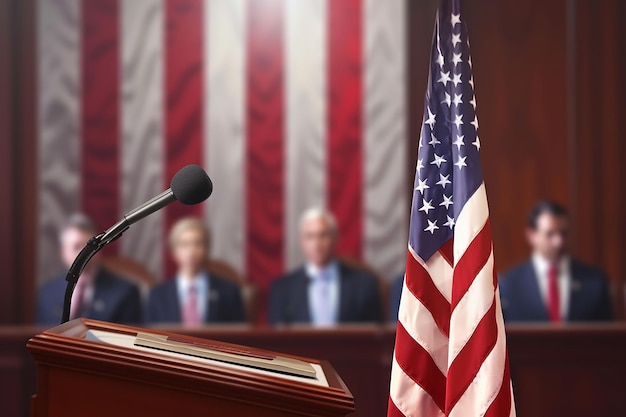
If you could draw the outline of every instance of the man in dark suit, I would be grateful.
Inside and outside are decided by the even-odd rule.
[[[527,228],[527,238],[533,252],[530,260],[514,268],[503,275],[499,283],[503,311],[506,322],[541,322],[608,321],[613,319],[609,285],[606,275],[599,269],[581,263],[568,257],[566,244],[568,228],[567,215],[565,208],[554,202],[545,201],[538,203],[530,212]]]
[[[117,323],[128,323],[132,324],[141,322],[141,310],[139,290],[132,284],[100,266],[97,254],[86,267],[77,284],[72,298],[70,319],[82,317]],[[66,225],[62,228],[59,238],[62,259],[68,270],[77,255],[91,237],[97,233],[94,223],[87,217],[81,214],[74,214],[69,219]],[[54,325],[60,323],[62,316],[64,297],[67,282],[64,274],[46,283],[40,288],[38,296],[37,323],[44,325]]]
[[[337,236],[336,220],[329,212],[319,209],[308,209],[302,217],[300,224],[300,244],[306,260],[305,265],[279,279],[275,280],[270,290],[269,305],[269,322],[274,325],[300,323],[323,327],[336,325],[340,323],[381,322],[380,294],[376,278],[367,272],[350,267],[336,260],[335,251]]]
[[[189,326],[196,326],[208,323],[236,323],[245,321],[245,316],[241,293],[239,286],[224,279],[210,274],[206,271],[207,259],[210,244],[209,231],[201,220],[194,218],[187,218],[179,221],[174,225],[170,233],[170,245],[173,257],[178,267],[177,273],[175,278],[152,289],[149,295],[146,313],[146,320],[151,323],[179,323]]]

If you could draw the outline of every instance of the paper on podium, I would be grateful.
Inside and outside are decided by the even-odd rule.
[[[217,349],[213,346],[187,343],[186,338],[180,337],[168,340],[167,336],[150,333],[138,333],[136,337],[131,335],[92,329],[89,329],[85,337],[86,340],[105,343],[160,354],[167,356],[208,364],[219,362],[221,366],[302,382],[310,384],[329,387],[328,382],[320,365],[278,356],[268,356],[264,353],[260,354],[252,350],[243,351],[223,348]]]

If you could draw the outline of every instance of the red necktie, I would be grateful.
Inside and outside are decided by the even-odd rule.
[[[201,322],[198,311],[198,303],[197,288],[192,283],[189,287],[185,305],[183,309],[183,324],[186,325],[196,326],[202,323]]]
[[[551,322],[561,322],[560,302],[558,282],[559,271],[557,265],[551,265],[548,271],[548,307],[549,317]]]

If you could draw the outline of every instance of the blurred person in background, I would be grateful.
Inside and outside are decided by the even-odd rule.
[[[389,321],[393,323],[397,322],[398,318],[399,307],[402,293],[405,275],[403,272],[402,274],[397,276],[391,283],[389,290],[389,308],[388,315]]]
[[[604,271],[574,260],[568,253],[567,240],[569,227],[567,212],[563,206],[551,201],[543,201],[536,204],[529,214],[526,233],[527,239],[532,251],[531,259],[503,274],[499,282],[503,312],[506,322],[547,322],[608,321],[613,319],[609,283]]]
[[[300,245],[305,258],[305,265],[274,281],[270,289],[269,302],[269,322],[274,325],[298,323],[322,327],[333,326],[341,323],[380,322],[382,317],[380,295],[377,279],[368,272],[351,268],[338,261],[335,252],[338,235],[336,220],[332,214],[323,209],[311,208],[302,215],[300,222]]]
[[[177,272],[174,278],[153,288],[149,294],[145,320],[150,323],[178,323],[188,326],[196,326],[208,323],[236,323],[245,321],[245,313],[240,289],[238,285],[220,277],[211,274],[207,271],[210,242],[210,234],[208,229],[199,218],[184,218],[175,223],[170,232],[169,241],[172,256],[177,266]]]
[[[81,317],[117,323],[141,323],[141,308],[139,291],[137,287],[123,278],[116,275],[102,266],[100,262],[100,255],[95,255],[82,273],[76,285],[71,302],[70,319]],[[77,213],[70,217],[59,233],[60,254],[64,264],[69,269],[77,255],[85,246],[91,237],[98,233],[96,226],[90,218],[83,214]],[[39,291],[38,297],[37,320],[38,324],[47,325],[59,324],[62,317],[64,298],[67,282],[64,274],[43,284]]]

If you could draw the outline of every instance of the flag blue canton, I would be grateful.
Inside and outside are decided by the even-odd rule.
[[[425,262],[453,236],[457,218],[464,205],[483,182],[479,155],[480,145],[469,43],[466,26],[460,19],[459,2],[454,1],[448,8],[439,8],[431,53],[429,77],[419,146],[411,213],[409,245]]]

